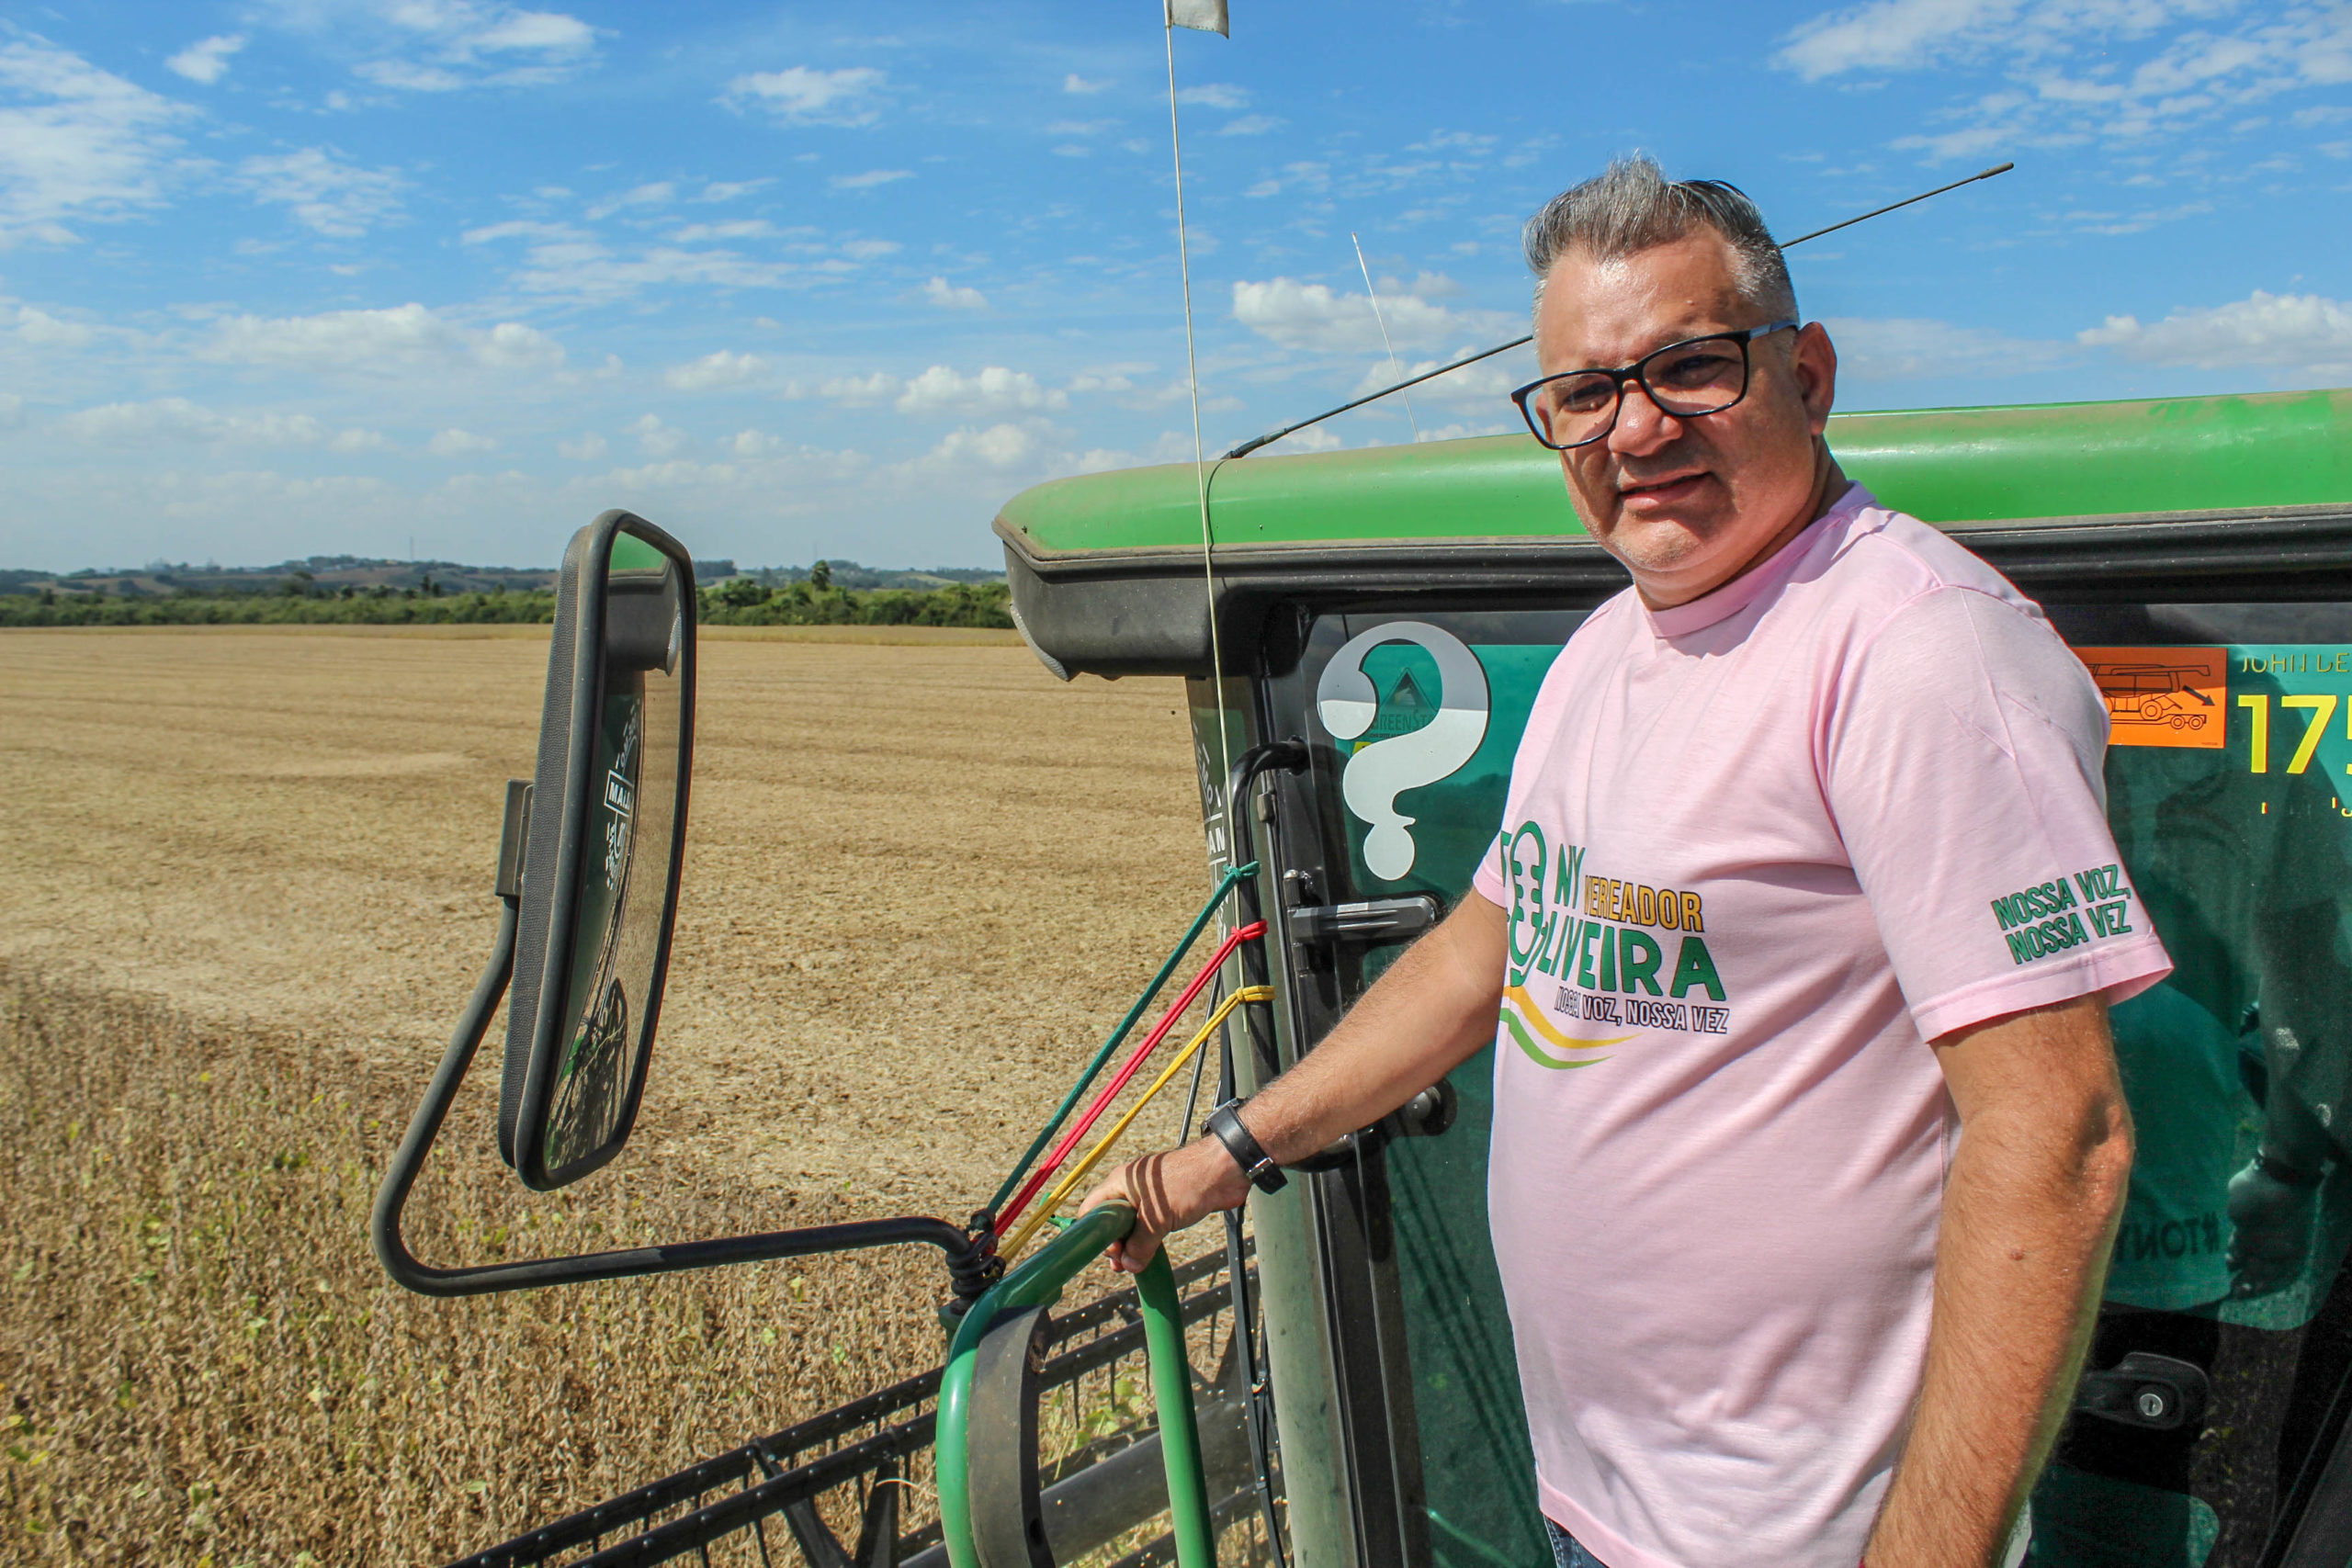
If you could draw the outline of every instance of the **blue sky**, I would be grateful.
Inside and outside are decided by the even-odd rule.
[[[0,565],[54,568],[344,553],[550,563],[571,529],[608,504],[634,507],[709,555],[759,563],[995,564],[989,521],[1005,497],[1053,475],[1191,456],[1159,2],[514,6],[490,0],[176,0],[8,6],[0,37]],[[1624,150],[1742,185],[1792,234],[2007,158],[2017,172],[1792,253],[1802,303],[1840,343],[1844,407],[1899,407],[2352,384],[2352,4],[2214,0],[1873,0],[1845,6],[1687,0],[1233,0],[1234,36],[1177,35],[1204,431],[1212,451],[1385,380],[1388,364],[1349,235],[1359,234],[1400,362],[1423,367],[1524,330],[1518,226],[1540,201]],[[1514,428],[1503,391],[1528,374],[1523,351],[1291,444],[1359,446]]]

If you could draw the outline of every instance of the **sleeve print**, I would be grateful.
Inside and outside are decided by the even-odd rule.
[[[1938,588],[1908,604],[1847,661],[1829,728],[1826,788],[1841,835],[1920,1032],[1929,1040],[2000,1015],[2103,990],[2120,998],[2154,982],[2170,966],[2126,876],[2106,818],[2102,773],[2106,714],[2086,671],[2044,622],[1973,589]]]

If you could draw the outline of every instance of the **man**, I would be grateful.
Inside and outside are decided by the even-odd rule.
[[[1546,1515],[1563,1568],[1891,1568],[1994,1562],[2067,1404],[2125,1186],[2132,1149],[2104,1010],[2169,968],[2120,871],[2100,798],[2106,711],[2086,673],[2032,606],[1980,559],[1847,482],[1824,443],[1837,355],[1819,324],[1800,325],[1785,267],[1752,203],[1724,185],[1668,182],[1643,158],[1563,194],[1528,226],[1541,380],[1514,396],[1560,465],[1581,521],[1634,578],[1569,640],[1539,694],[1516,761],[1501,834],[1460,907],[1388,971],[1326,1041],[1239,1112],[1238,1153],[1218,1135],[1125,1166],[1093,1195],[1134,1201],[1139,1222],[1114,1258],[1139,1269],[1166,1232],[1244,1200],[1250,1138],[1279,1162],[1371,1122],[1496,1039],[1489,1208]],[[1634,1001],[1613,1024],[1581,1022],[1596,991]]]

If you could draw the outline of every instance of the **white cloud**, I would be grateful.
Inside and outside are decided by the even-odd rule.
[[[835,176],[828,182],[834,189],[850,190],[864,190],[913,177],[911,172],[905,170],[873,170],[852,175]]]
[[[1773,62],[1808,80],[1988,64],[2007,77],[2008,85],[1912,114],[1951,128],[1900,139],[1893,145],[1939,158],[1977,155],[2022,142],[2093,140],[2127,144],[2244,113],[2245,107],[2286,93],[2352,83],[2352,9],[2334,0],[2247,6],[2239,0],[1871,0],[1807,20],[1786,35]]]
[[[2123,357],[2143,363],[2213,369],[2260,367],[2290,374],[2335,378],[2352,375],[2352,305],[2316,295],[2274,295],[2256,289],[2247,299],[2216,307],[2177,311],[2159,321],[2144,325],[2132,316],[2109,316],[2102,325],[2077,333],[2080,344],[2110,348]]]
[[[564,224],[528,220],[514,220],[463,231],[460,235],[461,242],[468,244],[484,243],[509,238],[526,238],[554,241],[584,237],[581,231]]]
[[[684,432],[667,424],[656,415],[650,412],[641,416],[628,427],[628,433],[634,435],[647,456],[658,459],[673,457],[689,444]]]
[[[22,396],[13,393],[0,393],[0,429],[14,429],[22,426],[25,417],[25,404]]]
[[[608,448],[606,441],[602,434],[591,433],[575,441],[560,441],[557,447],[560,457],[574,461],[601,461],[607,456]]]
[[[363,236],[372,225],[400,211],[399,193],[406,183],[393,169],[365,169],[334,150],[313,147],[285,154],[248,157],[239,164],[232,183],[257,201],[288,206],[297,220],[324,236],[345,238]]]
[[[1407,395],[1417,402],[1487,404],[1508,409],[1504,401],[1511,389],[1535,377],[1532,350],[1524,347],[1482,361],[1409,389]],[[1350,396],[1358,398],[1413,377],[1428,374],[1443,366],[1493,345],[1486,342],[1473,344],[1459,344],[1441,356],[1393,364],[1384,355],[1370,365]]]
[[[1873,0],[1844,11],[1821,15],[1797,27],[1788,35],[1775,62],[1811,80],[1855,70],[1908,69],[1927,64],[1942,50],[1978,32],[2015,23],[2022,0]]]
[[[1308,453],[1337,450],[1345,446],[1344,439],[1327,425],[1316,425],[1283,436],[1279,450],[1291,453]]]
[[[740,220],[714,224],[687,224],[671,231],[666,238],[673,244],[699,243],[712,241],[773,237],[775,232],[773,225],[763,220]]]
[[[393,51],[356,66],[356,73],[378,86],[402,91],[449,92],[470,86],[541,85],[564,79],[594,60],[596,28],[570,15],[473,0],[393,0],[375,13],[389,28]]]
[[[831,71],[795,66],[781,71],[739,75],[729,83],[722,102],[735,107],[755,107],[766,109],[786,123],[862,126],[873,123],[880,114],[876,101],[888,80],[885,73],[875,68],[854,67]]]
[[[929,456],[933,461],[944,464],[978,463],[985,467],[1000,470],[1018,468],[1037,458],[1041,448],[1037,436],[1031,430],[1013,423],[999,423],[985,429],[958,429],[944,438]]]
[[[756,262],[728,249],[692,250],[674,245],[653,245],[627,257],[589,238],[549,239],[530,247],[528,265],[513,275],[514,284],[527,292],[601,303],[653,288],[690,285],[729,288],[786,287],[813,277],[854,268],[850,259],[807,267],[786,262]]]
[[[189,80],[204,85],[212,85],[228,72],[230,58],[243,49],[248,41],[243,35],[220,35],[204,39],[187,47],[165,61],[165,68]]]
[[[115,220],[160,202],[182,143],[165,130],[193,111],[88,63],[78,56],[36,39],[21,39],[0,49],[0,249],[28,239],[60,244],[77,239],[65,220]]]
[[[223,413],[175,397],[144,402],[107,404],[66,415],[57,422],[57,429],[71,438],[94,445],[136,446],[160,440],[183,440],[226,446],[293,447],[334,445],[339,451],[385,445],[380,434],[353,429],[335,434],[311,415]]]
[[[1380,324],[1368,296],[1359,293],[1336,293],[1325,284],[1303,284],[1283,276],[1266,282],[1237,281],[1234,286],[1234,318],[1256,333],[1283,345],[1335,352],[1385,352]],[[1500,312],[1455,310],[1429,301],[1418,292],[1384,292],[1379,303],[1390,340],[1399,348],[1432,348],[1467,337],[1490,341],[1501,335],[1515,320]],[[1450,283],[1439,275],[1425,275],[1416,281],[1415,289],[1444,288]]]
[[[1246,89],[1233,84],[1204,84],[1179,90],[1177,96],[1180,104],[1193,104],[1227,110],[1237,110],[1247,107],[1250,96]]]
[[[1073,73],[1065,76],[1063,90],[1066,94],[1077,96],[1091,96],[1099,94],[1114,85],[1110,79],[1090,80]]]
[[[334,311],[290,318],[232,317],[217,323],[211,340],[198,350],[199,357],[224,362],[266,365],[326,373],[382,374],[419,367],[471,365],[494,370],[551,370],[563,365],[564,352],[552,337],[519,322],[502,322],[485,330],[456,324],[417,302],[391,308]]]
[[[16,311],[16,333],[22,341],[35,347],[76,348],[86,345],[94,336],[93,329],[80,322],[62,321],[33,307],[20,305]]]
[[[773,177],[763,177],[746,181],[709,183],[694,199],[698,202],[722,202],[735,199],[756,191],[773,183]]]
[[[868,406],[896,398],[904,389],[904,384],[890,373],[878,371],[865,377],[836,378],[823,382],[819,389],[822,397],[850,406]]]
[[[945,309],[979,310],[987,308],[988,302],[981,291],[967,286],[951,286],[943,276],[933,276],[923,288],[924,296],[932,303]]]
[[[856,273],[861,263],[899,249],[895,242],[854,239],[828,244],[815,230],[788,231],[787,259],[754,260],[730,248],[693,249],[683,243],[656,243],[628,253],[616,251],[587,231],[559,223],[519,219],[465,231],[462,237],[472,244],[513,238],[528,239],[527,264],[510,276],[514,286],[530,293],[601,303],[662,287],[697,286],[724,288],[781,288],[825,281]],[[706,237],[692,225],[673,239]],[[710,238],[733,226],[720,225],[707,231]]]
[[[496,448],[497,443],[491,438],[453,427],[437,432],[427,443],[427,450],[433,455],[442,457],[462,456],[491,451]]]
[[[1998,377],[2045,370],[2078,357],[2067,344],[2018,338],[1990,329],[1964,327],[1931,318],[1826,318],[1823,322],[1838,351],[1840,380],[1861,383],[1931,378]]]
[[[355,68],[355,73],[378,86],[399,91],[435,93],[458,91],[469,85],[469,78],[458,72],[405,60],[381,60],[365,62]]]
[[[719,350],[691,362],[672,367],[664,373],[664,382],[672,388],[683,391],[699,391],[741,385],[760,377],[769,368],[766,361],[753,355]]]
[[[1032,374],[989,366],[976,376],[967,377],[944,366],[932,366],[907,383],[893,405],[901,413],[948,412],[966,416],[1067,407],[1068,394],[1042,387]]]
[[[1261,115],[1247,115],[1230,121],[1221,128],[1217,134],[1225,136],[1247,136],[1262,134],[1278,130],[1289,123],[1282,118]]]
[[[675,187],[673,182],[662,181],[640,185],[590,207],[586,215],[593,220],[600,220],[618,211],[636,207],[666,206],[675,198]]]
[[[502,9],[495,19],[470,37],[468,46],[478,51],[533,51],[555,56],[582,54],[594,48],[594,28],[578,19],[564,14]]]

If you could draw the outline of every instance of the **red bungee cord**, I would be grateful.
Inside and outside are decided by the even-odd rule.
[[[995,1222],[994,1234],[1001,1238],[1008,1234],[1014,1221],[1112,1103],[1240,943],[1262,936],[1267,927],[1262,919],[1241,928],[1230,934],[1076,1122],[1053,1147]]]

